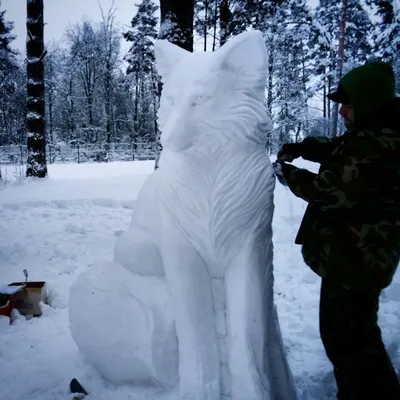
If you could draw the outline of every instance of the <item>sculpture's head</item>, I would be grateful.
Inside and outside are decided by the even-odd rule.
[[[182,151],[192,146],[199,145],[205,141],[243,141],[254,142],[264,146],[267,132],[270,128],[270,120],[265,105],[265,85],[267,77],[267,50],[261,33],[256,30],[238,35],[215,52],[206,52],[190,53],[164,40],[156,41],[155,48],[157,69],[162,78],[163,88],[159,113],[159,123],[163,148],[175,151]]]

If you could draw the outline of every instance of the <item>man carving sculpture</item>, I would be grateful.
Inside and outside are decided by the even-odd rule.
[[[341,80],[337,91],[327,95],[331,100],[342,104],[340,113],[344,119],[347,130],[342,136],[331,139],[324,137],[308,137],[301,143],[285,144],[278,155],[274,170],[280,182],[288,186],[295,195],[309,203],[295,242],[302,245],[302,253],[306,264],[322,278],[320,304],[320,333],[328,357],[333,365],[338,388],[338,400],[351,400],[381,399],[390,400],[400,399],[400,386],[393,367],[384,346],[377,321],[380,292],[390,284],[400,259],[400,99],[395,97],[395,79],[391,66],[381,62],[372,62],[349,71]],[[322,164],[318,174],[286,164],[299,157]]]

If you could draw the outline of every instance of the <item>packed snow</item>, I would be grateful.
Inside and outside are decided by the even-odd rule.
[[[116,243],[114,262],[103,262],[84,272],[71,287],[69,309],[72,336],[85,358],[111,382],[170,388],[175,392],[173,398],[221,400],[248,400],[273,399],[294,400],[295,393],[283,346],[273,301],[272,231],[274,177],[272,165],[265,153],[265,141],[272,128],[270,117],[265,111],[264,87],[267,76],[267,51],[261,32],[246,32],[235,37],[214,53],[190,53],[167,41],[158,41],[155,46],[156,63],[164,83],[159,112],[163,149],[160,160],[160,167],[146,182],[139,193],[131,225]],[[120,308],[127,312],[118,313],[110,311]],[[103,323],[108,313],[107,328]]]
[[[73,376],[79,379],[91,395],[87,398],[99,400],[127,400],[162,399],[155,390],[148,390],[148,395],[138,394],[134,386],[110,384],[82,357],[71,336],[68,318],[68,294],[70,286],[81,272],[88,270],[96,263],[112,259],[116,240],[129,227],[136,197],[147,177],[152,172],[154,162],[137,162],[122,163],[49,165],[49,179],[8,187],[0,191],[0,230],[2,234],[0,245],[0,271],[1,283],[6,284],[23,279],[22,269],[27,268],[31,280],[43,280],[47,282],[49,305],[43,305],[43,316],[27,321],[23,318],[15,320],[11,326],[7,318],[0,318],[0,384],[1,398],[9,400],[63,400],[70,398],[68,384]],[[304,265],[299,247],[294,244],[295,235],[305,209],[305,203],[295,197],[284,187],[277,185],[275,191],[275,209],[273,225],[275,294],[284,343],[297,390],[299,400],[334,400],[335,386],[330,364],[326,358],[318,333],[318,306],[320,279]],[[384,338],[396,367],[400,370],[400,354],[398,348],[400,313],[400,277],[398,272],[393,283],[383,294],[381,299],[380,320]],[[314,164],[299,161],[297,165],[316,170]],[[128,321],[130,315],[124,311],[123,304],[114,313],[125,313]]]

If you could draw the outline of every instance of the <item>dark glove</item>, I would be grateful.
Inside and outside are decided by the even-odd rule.
[[[291,165],[290,165],[278,160],[274,163],[272,165],[274,169],[274,172],[279,182],[284,186],[289,186],[287,181],[290,181],[290,176],[292,172],[293,171],[297,169],[297,168]]]
[[[302,153],[302,147],[301,143],[286,143],[288,144],[284,144],[280,150],[277,155],[277,159],[280,161],[287,162],[291,162],[295,159],[301,157]]]

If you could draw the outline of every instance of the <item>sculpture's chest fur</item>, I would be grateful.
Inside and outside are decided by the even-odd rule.
[[[157,187],[160,211],[168,214],[168,219],[173,223],[161,229],[170,229],[172,235],[175,228],[185,235],[205,259],[213,275],[223,275],[226,264],[251,238],[243,236],[243,232],[258,232],[266,227],[272,205],[269,197],[274,181],[268,157],[262,149],[248,144],[240,146],[223,143],[193,148],[189,152],[179,154],[164,152]]]

